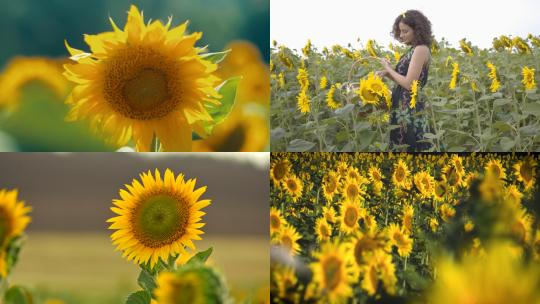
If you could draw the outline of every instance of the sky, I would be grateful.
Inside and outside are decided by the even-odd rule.
[[[460,39],[465,38],[480,47],[491,47],[492,38],[503,34],[526,37],[528,33],[540,36],[540,0],[494,0],[490,1],[480,0],[431,1],[427,0],[384,0],[376,1],[354,0],[270,0],[271,10],[271,39],[292,48],[301,49],[309,38],[320,49],[324,46],[331,46],[335,44],[346,45],[350,43],[358,49],[370,39],[375,39],[380,45],[387,46],[390,42],[397,43],[390,35],[393,23],[397,16],[409,9],[416,9],[421,11],[431,20],[433,33],[438,41],[443,37],[456,47]]]

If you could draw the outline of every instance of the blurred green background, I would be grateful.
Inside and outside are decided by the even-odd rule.
[[[68,55],[64,45],[64,39],[68,40],[73,47],[87,49],[83,39],[83,34],[91,34],[112,30],[107,17],[111,17],[120,28],[125,23],[130,4],[135,4],[139,9],[144,11],[145,18],[167,20],[169,16],[173,16],[173,25],[177,25],[186,20],[190,20],[190,31],[203,31],[203,36],[200,41],[201,45],[209,45],[210,50],[222,50],[229,41],[239,39],[252,41],[260,49],[265,59],[269,60],[269,0],[202,0],[198,1],[182,0],[165,0],[161,1],[141,0],[130,1],[124,0],[111,1],[101,0],[53,0],[49,1],[33,0],[22,0],[18,1],[0,0],[0,38],[3,42],[0,51],[0,67],[4,65],[10,58],[17,55],[62,57]]]
[[[56,60],[59,68],[68,55],[64,45],[64,39],[73,47],[87,51],[90,49],[83,41],[83,34],[93,34],[113,30],[108,19],[110,16],[119,27],[123,28],[130,5],[134,4],[143,11],[146,21],[159,19],[166,21],[172,16],[172,26],[178,25],[186,20],[190,20],[189,31],[203,31],[203,37],[196,45],[202,47],[207,45],[211,52],[224,50],[230,42],[240,40],[251,42],[260,50],[263,62],[267,63],[269,59],[269,0],[206,0],[198,1],[176,0],[154,1],[145,0],[131,1],[106,1],[102,0],[84,1],[55,0],[49,1],[29,0],[15,1],[0,0],[0,40],[3,44],[0,48],[0,81],[10,60],[19,56],[32,57],[44,57]],[[53,95],[47,86],[39,83],[32,83],[21,87],[17,110],[13,111],[6,111],[0,107],[0,151],[112,151],[117,148],[105,144],[103,139],[90,133],[86,121],[68,122],[64,119],[68,111],[63,98]]]

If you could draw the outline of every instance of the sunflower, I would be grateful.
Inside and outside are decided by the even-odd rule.
[[[527,213],[527,210],[523,208],[516,212],[515,218],[511,227],[512,234],[522,243],[527,245],[530,241],[532,236],[532,231],[533,217]]]
[[[407,166],[403,160],[399,159],[397,163],[394,166],[394,171],[392,176],[392,180],[394,184],[397,188],[406,188],[407,184],[407,180],[410,174],[410,172]]]
[[[454,189],[455,188],[459,186],[463,185],[463,174],[458,170],[454,164],[454,163],[450,162],[450,163],[443,167],[441,171],[442,173],[442,177],[446,182],[448,186]]]
[[[364,103],[364,104],[368,104],[379,105],[383,97],[388,107],[390,100],[390,96],[388,87],[384,83],[380,77],[375,77],[373,72],[371,72],[366,79],[361,79],[360,82],[359,88],[356,92]]]
[[[243,104],[253,102],[267,106],[270,101],[270,74],[268,66],[262,62],[256,62],[247,65],[233,74],[228,75],[228,77],[233,77],[237,75],[242,75],[242,80],[238,86],[237,98],[238,102]]]
[[[88,54],[65,45],[76,63],[64,65],[66,77],[77,85],[66,102],[73,107],[68,115],[69,120],[89,119],[94,132],[107,134],[107,140],[121,147],[133,139],[138,151],[149,151],[154,137],[159,139],[165,151],[191,151],[193,130],[201,136],[207,135],[203,126],[214,121],[207,111],[207,107],[219,107],[219,96],[215,88],[219,81],[218,77],[212,74],[217,70],[217,65],[205,59],[199,54],[202,50],[193,46],[202,37],[201,33],[185,34],[187,22],[170,30],[170,22],[164,26],[160,20],[145,25],[142,14],[133,4],[128,14],[128,19],[123,32],[111,21],[114,31],[93,35],[85,35],[85,40],[93,53]]]
[[[169,256],[173,256],[185,252],[185,246],[195,251],[193,240],[201,240],[200,235],[204,233],[200,230],[205,224],[200,222],[202,217],[205,213],[199,210],[211,204],[210,200],[199,200],[200,196],[206,191],[206,187],[202,187],[195,190],[196,179],[184,180],[184,174],[179,174],[176,178],[170,169],[166,169],[163,180],[157,168],[153,177],[150,171],[140,174],[141,183],[135,178],[131,184],[126,184],[128,190],[120,189],[120,199],[113,200],[114,206],[110,210],[119,215],[108,220],[111,224],[109,229],[116,230],[111,236],[112,241],[127,259],[139,264],[149,263],[152,269],[157,263],[159,259],[166,262]]]
[[[358,183],[360,180],[360,178],[361,176],[357,168],[356,168],[352,166],[350,167],[349,167],[347,171],[347,175],[346,178],[352,179],[357,181]]]
[[[310,100],[307,94],[307,91],[305,90],[301,90],[301,91],[297,97],[297,100],[298,108],[301,112],[302,113],[309,113],[310,111]]]
[[[443,179],[435,184],[434,192],[433,192],[435,200],[440,201],[444,200],[449,192],[450,189],[449,188],[447,184],[446,180]]]
[[[280,210],[274,207],[270,207],[270,234],[272,234],[280,231],[285,223],[285,221],[283,218]]]
[[[490,91],[493,93],[497,92],[500,87],[500,82],[498,81],[497,74],[497,70],[495,66],[490,62],[489,62],[486,64],[490,71],[488,75],[488,76],[492,81],[492,82],[490,86]]]
[[[60,63],[46,58],[36,57],[16,57],[9,62],[0,76],[0,107],[11,108],[17,105],[20,100],[22,90],[28,85],[32,83],[42,84],[53,92],[58,99],[64,99],[68,92],[68,83],[62,74],[62,68]]]
[[[443,220],[443,221],[447,222],[451,221],[449,220],[454,217],[456,213],[455,209],[449,204],[442,204],[439,209],[440,209],[441,217]]]
[[[511,185],[506,188],[505,195],[505,201],[510,203],[516,206],[521,204],[521,200],[523,196],[523,195],[518,189],[515,185]]]
[[[30,223],[31,219],[28,214],[33,208],[26,206],[24,202],[17,199],[18,194],[18,190],[12,190],[10,191],[3,189],[0,192],[0,280],[7,277],[9,270],[9,266],[6,260],[7,256],[7,252],[10,246],[10,242],[15,238],[22,235],[27,225]]]
[[[277,267],[276,271],[273,273],[273,277],[272,281],[277,285],[278,291],[278,296],[281,298],[285,298],[287,294],[287,289],[291,288],[297,284],[297,279],[295,273],[294,268],[290,267]]]
[[[366,260],[366,255],[375,251],[381,250],[389,252],[391,248],[388,247],[388,243],[386,237],[383,233],[379,232],[375,229],[365,232],[358,231],[354,234],[352,239],[347,244],[347,250],[350,255],[351,261],[353,261],[353,269],[356,274],[360,273],[364,264],[365,266]]]
[[[334,195],[338,192],[339,188],[339,176],[337,172],[331,171],[323,178],[323,194],[329,203],[333,200]]]
[[[223,303],[228,301],[227,291],[224,283],[222,279],[212,268],[202,265],[197,264],[182,267],[174,272],[161,272],[157,277],[156,283],[157,287],[154,291],[155,298],[159,304],[168,304],[191,303],[195,304],[212,303]]]
[[[374,183],[381,182],[384,177],[384,175],[383,175],[378,167],[372,165],[368,170],[368,172],[369,180]]]
[[[410,237],[406,232],[404,227],[401,227],[394,223],[391,223],[387,228],[387,234],[391,244],[397,247],[398,253],[401,257],[408,257],[412,250],[413,246],[413,241]]]
[[[411,97],[410,104],[410,108],[413,109],[415,108],[416,104],[416,100],[418,92],[418,84],[419,84],[418,80],[414,80],[411,86],[410,93]]]
[[[388,294],[393,295],[395,292],[395,286],[397,282],[397,278],[395,274],[395,266],[392,261],[392,255],[381,250],[377,250],[366,254],[367,262],[363,268],[364,275],[363,276],[361,285],[362,289],[366,291],[372,297],[377,291],[379,283],[379,279],[381,280],[385,289]]]
[[[453,68],[452,73],[451,80],[449,84],[449,89],[454,90],[455,90],[457,84],[458,78],[459,73],[460,73],[459,69],[459,65],[457,62],[453,62],[452,65]]]
[[[426,171],[422,171],[420,172],[415,174],[413,179],[416,187],[421,197],[427,199],[432,197],[435,189],[435,181],[433,177]]]
[[[336,86],[334,85],[332,85],[327,93],[326,98],[326,102],[329,108],[332,109],[336,109],[340,107],[340,105],[335,99],[334,101],[334,96],[336,88]]]
[[[289,174],[284,178],[282,182],[283,186],[290,195],[293,201],[294,202],[295,202],[301,197],[303,189],[303,185],[301,180],[297,177],[291,174]]]
[[[486,164],[485,168],[485,172],[486,176],[494,177],[495,178],[501,179],[501,180],[506,178],[506,171],[501,162],[499,159],[492,159]]]
[[[535,70],[536,69],[525,66],[522,69],[522,75],[523,77],[522,82],[525,87],[525,89],[530,90],[536,88],[536,84],[534,76],[535,76]]]
[[[290,225],[283,225],[283,227],[279,233],[275,243],[276,243],[284,248],[288,254],[292,256],[297,255],[300,251],[300,246],[297,242],[301,237],[294,227]]]
[[[269,142],[269,129],[267,120],[262,115],[258,115],[254,113],[248,113],[244,111],[238,111],[230,114],[222,123],[215,126],[211,135],[203,140],[198,140],[193,143],[193,151],[202,152],[244,152],[263,151],[267,146]]]
[[[327,303],[342,303],[354,294],[350,285],[354,282],[354,278],[351,272],[351,262],[346,250],[345,244],[341,244],[334,242],[322,245],[320,252],[315,252],[313,255],[315,262],[311,263],[310,267],[313,273],[313,280],[319,288]]]
[[[528,157],[519,161],[513,166],[514,170],[514,174],[516,177],[516,179],[524,184],[525,189],[531,189],[535,182],[537,161],[532,158]]]
[[[270,170],[270,176],[275,185],[279,185],[285,178],[288,175],[290,171],[291,165],[288,159],[278,159],[278,160],[272,163]]]
[[[326,87],[328,83],[327,77],[324,75],[323,75],[320,80],[320,82],[319,86],[321,90],[324,90]]]
[[[328,241],[330,238],[332,234],[332,229],[324,217],[322,217],[317,219],[315,224],[316,230],[317,239],[321,242]]]
[[[464,53],[465,53],[470,56],[474,55],[473,54],[472,46],[471,43],[466,41],[466,39],[462,39],[458,42],[460,43],[460,47]]]
[[[331,206],[326,206],[322,208],[322,212],[324,217],[327,222],[331,223],[335,223],[336,221],[336,213],[333,207]]]
[[[342,196],[351,202],[356,202],[359,200],[363,200],[362,196],[365,192],[364,191],[358,183],[356,179],[352,179],[347,177],[343,183],[342,190]]]
[[[340,217],[341,223],[340,230],[347,234],[350,234],[356,231],[359,227],[358,221],[366,215],[366,209],[358,207],[357,203],[352,201],[343,201],[341,205],[340,212]]]
[[[412,229],[414,214],[414,208],[410,205],[405,205],[402,211],[402,218],[401,216],[402,221],[402,225],[408,233],[412,233]]]

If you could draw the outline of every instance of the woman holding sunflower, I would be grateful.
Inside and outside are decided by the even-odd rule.
[[[424,109],[424,102],[417,100],[418,90],[427,84],[430,59],[431,55],[430,48],[432,40],[431,22],[418,10],[409,10],[395,18],[392,33],[394,38],[410,47],[408,51],[401,57],[394,70],[386,58],[380,58],[384,70],[375,72],[376,76],[388,78],[397,83],[392,92],[392,104],[391,125],[399,125],[399,128],[392,130],[390,134],[391,149],[398,149],[407,144],[407,152],[428,150],[431,145],[419,141],[423,139],[423,134],[429,130],[427,118],[423,116],[415,116],[414,114]]]

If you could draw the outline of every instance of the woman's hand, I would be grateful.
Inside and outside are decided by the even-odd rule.
[[[374,76],[376,77],[383,78],[388,76],[388,72],[386,70],[383,70],[379,71],[375,71]]]
[[[387,72],[392,69],[390,62],[385,58],[380,58],[380,61],[384,68],[385,72]]]

